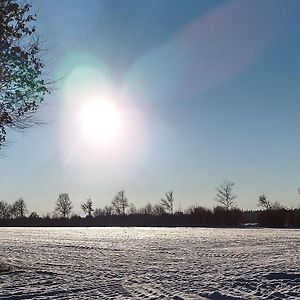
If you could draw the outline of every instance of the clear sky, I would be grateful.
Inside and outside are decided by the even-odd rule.
[[[22,195],[30,211],[34,210],[41,214],[53,211],[59,193],[69,192],[76,213],[80,213],[80,203],[90,196],[97,208],[109,203],[118,190],[125,189],[129,200],[139,206],[157,202],[166,191],[174,190],[175,208],[184,208],[195,204],[214,207],[215,187],[225,179],[234,181],[238,207],[255,209],[258,195],[264,191],[273,200],[288,206],[299,206],[300,198],[297,192],[300,182],[300,1],[272,0],[268,1],[160,0],[145,1],[137,0],[61,0],[41,1],[33,0],[33,8],[38,14],[38,29],[48,50],[46,62],[53,77],[59,79],[57,88],[48,96],[39,116],[47,125],[28,130],[24,135],[10,134],[11,145],[2,151],[0,175],[1,181],[1,200],[12,202]],[[112,115],[107,107],[101,113],[101,107],[94,104],[104,100],[112,105]]]

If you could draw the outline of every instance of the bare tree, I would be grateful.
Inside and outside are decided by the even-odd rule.
[[[121,215],[125,215],[126,211],[126,208],[129,206],[127,196],[126,198],[125,193],[123,189],[122,191],[118,192],[116,196],[113,199],[111,203],[114,210],[116,214]]]
[[[0,219],[6,219],[10,218],[11,214],[11,204],[10,206],[7,202],[3,201],[0,201]]]
[[[217,194],[215,200],[221,204],[228,210],[234,207],[234,199],[238,198],[237,197],[237,196],[233,194],[233,189],[234,183],[230,181],[225,180],[220,186],[216,188]]]
[[[165,209],[162,205],[158,204],[155,204],[152,208],[152,214],[158,216],[162,215],[166,213]]]
[[[111,206],[110,205],[106,205],[103,209],[101,208],[96,208],[93,213],[94,217],[101,216],[108,216],[112,215],[112,210],[113,210]]]
[[[27,207],[23,198],[21,196],[19,199],[14,202],[11,206],[11,213],[14,218],[18,218],[25,217],[25,216],[27,213],[28,212]]]
[[[137,213],[137,209],[135,205],[132,203],[130,203],[129,206],[129,214],[132,215]]]
[[[173,192],[174,191],[171,191],[166,193],[164,198],[162,198],[161,197],[160,204],[164,209],[164,211],[168,213],[173,214],[174,199]]]
[[[267,196],[265,194],[261,194],[259,197],[258,202],[258,206],[259,206],[267,210],[270,209],[275,210],[279,210],[284,208],[279,201],[271,202],[268,199],[267,201]]]
[[[267,197],[264,193],[260,195],[259,194],[258,202],[258,206],[263,208],[267,210],[272,208],[272,204],[271,203],[267,198]]]
[[[112,215],[113,210],[112,206],[108,205],[105,205],[104,209],[103,209],[106,216],[108,216]]]
[[[152,207],[151,203],[147,203],[147,204],[146,206],[141,208],[140,211],[141,214],[151,215],[152,213]]]
[[[91,198],[88,198],[85,203],[82,203],[81,207],[86,215],[89,217],[93,216],[92,215],[92,213],[94,210],[92,206],[93,204]]]
[[[104,210],[101,208],[95,208],[94,213],[93,211],[93,215],[94,217],[103,216],[105,215]]]
[[[30,213],[29,218],[33,219],[37,219],[40,218],[40,217],[37,212],[31,212],[31,215]]]
[[[72,208],[72,204],[68,194],[66,193],[61,193],[56,203],[56,212],[60,215],[65,218],[69,217],[69,216],[71,213]]]
[[[44,64],[42,58],[42,50],[40,44],[39,37],[33,24],[36,20],[36,16],[30,12],[32,6],[25,0],[21,1],[15,0],[1,0],[0,5],[0,68],[0,148],[4,144],[8,128],[16,130],[22,130],[39,123],[33,119],[33,115],[38,109],[46,94],[49,93],[49,82],[46,78],[44,72]]]
[[[284,206],[278,201],[276,201],[272,203],[272,208],[273,210],[277,210],[284,209]]]

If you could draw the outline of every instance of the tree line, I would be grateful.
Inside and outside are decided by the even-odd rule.
[[[183,211],[180,210],[174,211],[174,194],[172,190],[168,192],[162,197],[158,203],[154,204],[149,203],[142,207],[138,208],[132,203],[129,202],[124,190],[119,191],[113,198],[110,204],[100,208],[94,208],[93,201],[89,198],[81,204],[81,208],[85,216],[82,217],[78,215],[72,214],[73,204],[68,193],[64,193],[59,194],[54,211],[52,215],[40,216],[35,212],[29,213],[27,206],[23,198],[20,198],[10,205],[4,201],[0,201],[0,226],[212,226],[239,226],[245,224],[256,224],[259,226],[269,226],[273,227],[290,226],[300,226],[300,209],[291,209],[284,207],[278,202],[271,202],[265,194],[259,195],[257,204],[260,209],[252,211],[244,211],[237,207],[235,201],[237,197],[233,192],[234,183],[230,181],[225,181],[216,188],[216,194],[215,201],[219,204],[212,209],[210,209],[200,206],[192,206]]]

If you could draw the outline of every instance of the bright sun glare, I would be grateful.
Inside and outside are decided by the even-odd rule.
[[[80,127],[82,135],[94,144],[98,144],[107,145],[115,142],[120,135],[122,127],[122,121],[120,112],[117,107],[112,101],[106,100],[102,100],[98,98],[92,98],[84,101],[80,107],[79,116]]]

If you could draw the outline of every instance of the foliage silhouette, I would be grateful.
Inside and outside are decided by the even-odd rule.
[[[26,1],[21,2],[16,0],[1,0],[0,5],[0,148],[5,143],[7,134],[7,129],[22,130],[39,123],[33,116],[49,91],[50,82],[46,78],[44,71],[44,64],[42,58],[42,51],[39,37],[33,24],[37,17],[31,13],[31,5]]]
[[[89,218],[74,215],[69,218],[61,216],[59,217],[51,217],[48,215],[41,217],[36,214],[32,214],[28,217],[18,218],[13,218],[12,216],[0,217],[0,226],[64,226],[157,226],[166,226],[170,227],[175,226],[206,227],[233,227],[240,226],[245,223],[257,222],[259,226],[267,227],[300,226],[300,209],[284,209],[256,211],[248,211],[244,212],[237,208],[227,210],[225,207],[218,206],[212,210],[201,207],[192,207],[184,212],[176,212],[173,214],[150,215],[140,213],[124,215],[110,214],[95,215]]]
[[[288,216],[290,213],[287,209],[283,208],[278,208],[280,209],[269,209],[262,211],[258,214],[257,221],[260,226],[280,227],[284,226],[285,225],[298,225],[296,224],[292,224],[287,222],[288,220]]]
[[[212,209],[199,206],[192,206],[183,212],[179,211],[173,213],[167,212],[161,204],[154,204],[148,203],[144,207],[137,209],[134,204],[130,204],[129,214],[125,214],[128,206],[128,200],[123,190],[116,195],[113,200],[117,200],[118,206],[108,205],[102,208],[93,209],[91,198],[81,205],[87,217],[82,217],[77,215],[73,215],[69,218],[72,208],[72,204],[67,193],[60,194],[56,204],[56,211],[58,214],[51,217],[48,213],[46,216],[41,217],[34,211],[26,218],[27,208],[25,202],[21,197],[11,205],[4,201],[0,201],[0,226],[187,226],[198,227],[202,226],[209,227],[234,227],[249,223],[257,226],[274,227],[300,226],[300,209],[290,209],[284,208],[278,203],[270,203],[269,208],[259,211],[243,211],[235,207],[217,206]],[[265,203],[266,198],[263,198],[263,203]]]

